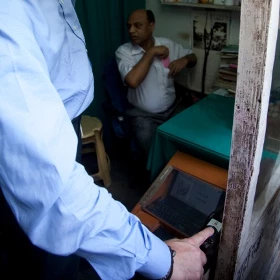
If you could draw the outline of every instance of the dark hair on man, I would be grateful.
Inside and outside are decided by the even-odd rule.
[[[147,18],[149,23],[155,23],[155,18],[154,13],[150,10],[146,10],[147,14]]]

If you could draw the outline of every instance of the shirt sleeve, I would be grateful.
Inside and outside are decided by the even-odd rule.
[[[120,46],[115,53],[117,63],[120,74],[124,85],[126,85],[125,80],[125,78],[135,65],[135,61],[134,63],[131,53],[131,51],[129,54],[129,50],[127,50],[125,46]]]
[[[1,48],[0,59],[0,144],[1,148],[0,167],[0,183],[2,191],[18,222],[33,243],[39,247],[54,254],[65,255],[75,253],[87,259],[99,274],[102,279],[130,279],[137,270],[151,278],[161,278],[166,274],[170,266],[170,254],[167,245],[149,232],[146,227],[141,224],[138,218],[128,212],[122,204],[114,200],[106,190],[95,185],[92,178],[86,172],[83,166],[75,162],[77,139],[70,120],[63,104],[57,92],[50,79],[45,58],[32,32],[32,28],[15,19],[0,13],[0,44]]]
[[[178,59],[190,54],[191,54],[194,52],[190,49],[184,48],[182,45],[175,42],[172,42],[172,47],[174,51],[175,59]]]

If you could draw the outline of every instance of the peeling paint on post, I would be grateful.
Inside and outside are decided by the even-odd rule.
[[[266,122],[269,99],[273,65],[278,26],[279,0],[242,0],[240,35],[238,69],[238,75],[233,132],[226,201],[223,222],[223,227],[215,277],[216,280],[234,279],[236,276],[236,267],[237,261],[246,247],[248,238],[257,181],[258,177],[266,126]],[[256,244],[253,243],[251,251],[256,249]],[[248,260],[248,270],[250,264],[251,252]],[[257,242],[259,237],[254,241]]]

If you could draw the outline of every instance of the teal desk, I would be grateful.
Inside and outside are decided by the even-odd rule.
[[[234,107],[234,98],[211,94],[206,97],[177,115],[158,127],[154,139],[149,155],[147,166],[151,173],[152,182],[175,153],[176,151],[180,151],[186,153],[224,168],[228,168],[230,153]]]

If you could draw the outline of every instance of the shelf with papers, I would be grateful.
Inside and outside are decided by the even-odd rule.
[[[234,5],[229,6],[227,5],[209,4],[192,3],[180,2],[169,2],[161,1],[161,4],[164,5],[181,6],[189,7],[193,8],[210,9],[228,10],[235,11],[240,11],[242,7]]]
[[[224,47],[221,51],[220,59],[221,57],[220,66],[218,70],[217,77],[217,78],[214,83],[214,87],[223,88],[228,90],[232,92],[230,93],[235,93],[236,89],[238,64],[238,53],[239,49],[237,45],[229,45]]]

